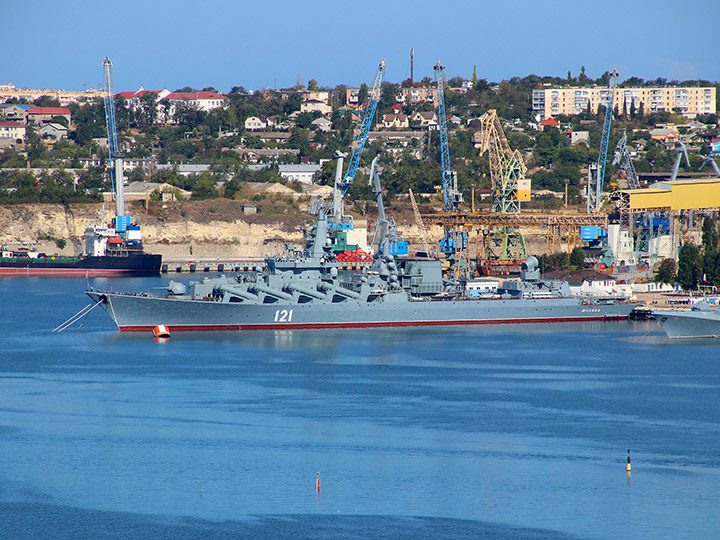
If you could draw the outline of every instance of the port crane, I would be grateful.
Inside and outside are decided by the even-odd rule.
[[[450,162],[446,112],[444,95],[445,81],[444,67],[438,60],[434,66],[437,88],[438,112],[438,126],[440,138],[443,200],[443,211],[447,213],[458,212],[460,203],[462,203],[462,195],[457,188],[457,177],[451,168]],[[467,245],[467,233],[446,227],[444,231],[444,237],[440,242],[440,250],[451,260],[451,264],[455,267],[458,260],[458,252],[463,251]]]
[[[492,212],[496,214],[519,214],[521,209],[521,199],[529,199],[530,187],[529,180],[525,178],[526,167],[520,151],[511,149],[505,135],[496,110],[492,109],[481,116],[481,137],[480,156],[487,152],[491,174]],[[490,237],[491,256],[499,260],[524,260],[527,256],[527,249],[524,239],[516,227],[503,226],[493,232]]]
[[[611,165],[620,165],[620,168],[624,171],[628,186],[629,189],[640,189],[640,183],[626,144],[627,140],[627,134],[623,132],[623,135],[616,146],[614,153],[614,158]]]
[[[131,216],[125,214],[124,189],[123,154],[119,149],[115,112],[115,106],[112,85],[112,63],[107,56],[102,63],[104,70],[104,90],[103,94],[105,113],[111,179],[115,196],[115,228],[118,233],[124,233],[131,222]]]
[[[680,148],[678,150],[671,174],[670,181],[676,180],[679,170],[680,166],[683,156],[684,156],[686,164],[690,167],[690,164],[686,146],[683,142],[678,140],[678,144]]]
[[[601,142],[597,162],[590,165],[588,173],[587,200],[587,213],[593,213],[598,212],[601,206],[608,147],[612,121],[614,102],[614,96],[618,83],[619,73],[614,69],[610,76],[608,87],[608,95],[605,112]]]
[[[457,189],[457,177],[451,169],[450,163],[448,137],[444,93],[445,81],[444,68],[438,60],[434,67],[437,85],[438,113],[438,124],[440,137],[442,176],[443,202],[443,208],[445,212],[450,212],[457,211],[460,203],[462,203],[462,195]]]
[[[479,155],[481,156],[487,152],[490,166],[492,198],[492,212],[497,213],[520,213],[521,198],[518,192],[521,188],[525,191],[529,191],[528,180],[524,177],[527,170],[522,156],[518,150],[513,151],[510,147],[495,109],[491,109],[481,116],[481,143]]]
[[[707,163],[710,163],[712,167],[715,172],[716,176],[720,178],[720,168],[714,158],[719,154],[711,152],[705,159],[701,165],[698,170],[702,170]]]
[[[356,174],[375,114],[381,95],[381,87],[382,79],[386,63],[382,58],[379,63],[372,88],[369,93],[368,98],[368,102],[359,131],[354,143],[346,174],[336,181],[333,194],[333,211],[334,221],[338,223],[343,221],[343,215],[342,200],[352,184]]]
[[[372,160],[369,183],[372,187],[376,197],[378,208],[378,219],[372,244],[374,248],[377,245],[375,252],[376,257],[388,256],[393,256],[408,253],[408,245],[406,241],[403,241],[399,232],[394,218],[387,218],[385,211],[381,186],[379,168],[379,154]]]
[[[421,215],[418,208],[412,189],[409,189],[409,197],[412,206],[416,224],[419,230],[421,238],[421,243],[423,250],[428,257],[433,257],[435,251],[430,248],[431,243]]]

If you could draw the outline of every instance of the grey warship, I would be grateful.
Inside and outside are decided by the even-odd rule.
[[[716,308],[712,308],[709,303],[704,300],[696,303],[690,310],[653,310],[652,314],[662,325],[663,329],[670,339],[705,338],[720,338],[720,311]]]
[[[342,276],[337,262],[331,260],[328,219],[320,214],[306,237],[306,244],[302,250],[287,245],[283,254],[266,258],[261,271],[205,279],[184,284],[170,281],[166,290],[137,293],[109,292],[88,290],[87,294],[104,308],[121,332],[148,331],[159,325],[166,325],[170,331],[268,330],[518,323],[559,322],[626,319],[636,304],[607,300],[583,300],[572,295],[566,281],[541,279],[537,259],[531,256],[523,263],[521,280],[507,280],[495,291],[479,298],[469,293],[468,281],[443,278],[441,260],[393,257],[382,243],[368,271]]]

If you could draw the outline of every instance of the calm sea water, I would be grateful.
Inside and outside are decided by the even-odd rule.
[[[613,323],[414,329],[175,334],[167,343],[157,343],[148,335],[120,335],[99,307],[80,326],[55,335],[50,331],[87,304],[84,279],[0,279],[0,539],[288,538],[703,539],[720,537],[720,341],[669,342],[653,323]],[[159,279],[90,280],[97,289],[139,290],[165,282]],[[625,473],[627,449],[632,449],[632,477]],[[315,490],[318,471],[322,490]]]

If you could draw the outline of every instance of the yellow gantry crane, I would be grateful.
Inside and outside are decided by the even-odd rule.
[[[492,109],[481,116],[481,143],[480,152],[481,156],[487,152],[490,166],[492,199],[492,214],[519,214],[521,201],[530,199],[530,180],[525,178],[526,168],[523,158],[519,151],[510,148],[496,111]],[[493,257],[500,260],[513,260],[524,259],[528,256],[524,238],[515,227],[503,226],[492,233],[489,247]]]
[[[496,110],[492,109],[481,116],[481,141],[480,156],[487,152],[491,171],[492,207],[492,213],[519,213],[521,200],[530,200],[530,182],[524,177],[527,170],[522,156],[518,150],[511,150],[499,120]]]

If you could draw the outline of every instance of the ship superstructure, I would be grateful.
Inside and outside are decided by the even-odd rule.
[[[148,331],[159,325],[167,326],[170,332],[196,330],[264,330],[508,323],[550,322],[625,319],[636,305],[619,301],[583,300],[573,296],[566,281],[541,279],[537,259],[530,257],[523,263],[521,280],[507,280],[495,290],[482,295],[472,294],[467,280],[444,278],[440,259],[397,257],[390,253],[387,238],[381,238],[372,266],[361,273],[342,274],[332,255],[332,240],[327,216],[321,213],[306,235],[306,244],[302,250],[288,244],[282,254],[266,258],[263,270],[192,281],[187,285],[171,281],[165,290],[139,293],[124,293],[89,290],[87,294],[104,308],[121,331]]]

